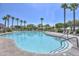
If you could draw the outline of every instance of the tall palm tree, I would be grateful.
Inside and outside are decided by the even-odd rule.
[[[13,25],[15,17],[11,17],[12,19],[12,27],[13,29]]]
[[[24,21],[24,29],[25,27],[26,21]]]
[[[64,12],[64,32],[66,30],[66,26],[65,28],[66,24],[66,10],[68,7],[66,3],[65,3],[60,6],[63,8]]]
[[[75,14],[78,7],[78,4],[76,3],[71,3],[69,7],[72,12],[73,10],[73,32],[75,32]]]
[[[20,20],[20,23],[21,29],[22,31],[22,26],[23,20]]]
[[[1,19],[3,19],[5,27],[6,27],[6,21],[7,17],[5,16]]]
[[[20,26],[22,26],[23,20],[20,20],[21,24],[20,22]]]
[[[5,16],[1,19],[3,19],[5,27],[4,30],[6,33],[6,28],[5,30],[6,26],[6,21],[7,17]]]
[[[11,16],[7,14],[6,16],[7,18],[8,24],[7,22],[8,25],[8,29],[9,27],[9,20]]]
[[[19,18],[16,18],[17,23],[17,27],[18,25]]]
[[[41,22],[41,27],[43,31],[43,22],[44,18],[40,18]]]

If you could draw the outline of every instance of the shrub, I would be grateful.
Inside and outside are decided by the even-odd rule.
[[[78,33],[79,33],[79,29],[75,32]]]
[[[61,33],[64,31],[60,29],[59,30],[58,28],[58,32]]]
[[[7,32],[12,32],[12,29],[8,28],[10,29],[7,29]]]
[[[71,31],[70,34],[73,34],[73,31]]]

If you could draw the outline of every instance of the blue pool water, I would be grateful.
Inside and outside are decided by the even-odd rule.
[[[15,40],[16,44],[16,46],[26,51],[40,53],[50,53],[48,52],[56,50],[61,47],[61,45],[60,40],[55,40],[58,38],[56,37],[49,36],[42,32],[35,32],[29,31],[25,31],[23,32],[16,32],[8,34],[2,35],[0,37],[3,37],[8,38],[14,40]],[[63,47],[64,46],[67,44],[63,43]]]

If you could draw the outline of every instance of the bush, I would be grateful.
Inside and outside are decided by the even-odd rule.
[[[59,30],[58,28],[58,32],[61,33],[64,31],[60,29]]]
[[[73,34],[73,31],[71,31],[70,34]]]
[[[75,32],[79,34],[79,29]]]
[[[7,32],[12,32],[12,29],[8,28],[10,29],[7,29]]]

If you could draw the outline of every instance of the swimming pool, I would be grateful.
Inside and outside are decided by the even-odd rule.
[[[14,40],[15,40],[16,44],[17,47],[23,49],[25,51],[27,51],[37,53],[48,53],[55,52],[59,51],[59,52],[65,49],[69,46],[69,43],[66,41],[62,43],[62,47],[61,45],[60,41],[61,43],[61,39],[57,40],[58,37],[51,36],[47,35],[46,34],[42,32],[32,31],[24,31],[22,32],[16,32],[2,35],[0,35],[0,37],[8,38]]]

